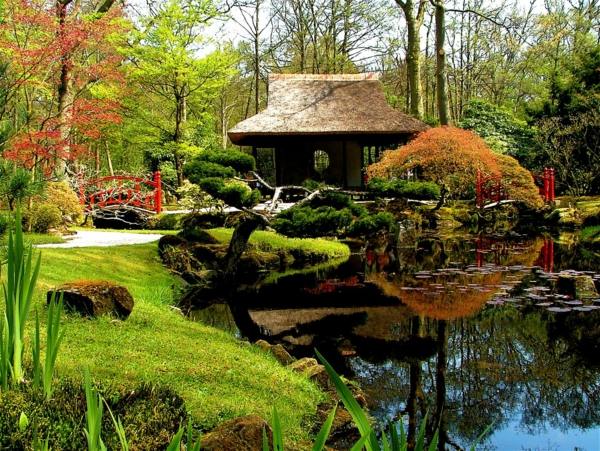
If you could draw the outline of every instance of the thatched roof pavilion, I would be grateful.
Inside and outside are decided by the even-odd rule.
[[[260,149],[268,149],[274,157],[277,184],[299,183],[308,178],[316,178],[348,187],[360,187],[362,182],[361,172],[363,167],[375,160],[383,148],[391,148],[405,142],[413,135],[428,128],[426,124],[394,109],[386,101],[382,86],[375,74],[345,74],[323,75],[282,74],[269,76],[268,104],[265,110],[239,123],[227,133],[234,144],[253,147],[255,155],[261,158]]]

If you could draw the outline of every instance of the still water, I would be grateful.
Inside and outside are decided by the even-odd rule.
[[[284,274],[269,274],[260,281],[240,288],[235,304],[215,304],[192,313],[195,318],[252,340],[263,338],[272,343],[283,343],[295,356],[312,356],[314,347],[320,350],[339,371],[359,382],[366,394],[372,415],[382,423],[399,417],[421,419],[427,411],[440,427],[447,449],[468,448],[484,430],[490,431],[477,449],[514,450],[600,450],[600,296],[594,294],[594,284],[600,288],[600,255],[577,245],[573,236],[563,235],[559,239],[548,236],[529,237],[513,234],[506,236],[423,236],[408,238],[395,247],[384,241],[357,249],[348,262]],[[587,290],[574,291],[570,281],[577,279]]]

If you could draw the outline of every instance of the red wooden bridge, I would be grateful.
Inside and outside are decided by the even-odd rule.
[[[79,179],[79,197],[81,204],[85,206],[86,212],[108,209],[121,208],[132,208],[155,214],[162,212],[162,187],[160,171],[155,171],[151,178],[120,175],[101,177],[88,180]]]

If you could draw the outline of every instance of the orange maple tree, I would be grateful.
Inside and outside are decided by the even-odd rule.
[[[500,176],[501,172],[495,155],[482,139],[473,132],[453,127],[444,126],[430,129],[420,134],[413,140],[399,149],[385,152],[381,160],[367,168],[369,178],[378,177],[387,179],[404,176],[408,171],[415,171],[420,178],[433,181],[441,185],[445,185],[453,197],[468,197],[472,194],[477,175],[477,170],[481,170],[484,175]]]

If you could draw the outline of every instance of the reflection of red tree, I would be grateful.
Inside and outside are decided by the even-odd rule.
[[[309,293],[314,295],[334,292],[341,287],[355,287],[360,285],[360,281],[358,276],[352,276],[342,280],[338,279],[330,279],[320,282],[316,287],[312,288],[305,288],[304,290]]]
[[[384,274],[379,273],[371,276],[370,281],[376,284],[386,295],[396,297],[411,308],[415,313],[432,319],[449,320],[471,316],[479,312],[487,301],[493,296],[498,284],[502,282],[502,273],[497,272],[493,273],[477,274],[470,276],[457,276],[450,280],[458,285],[446,286],[438,290],[431,286],[438,283],[442,285],[450,281],[447,277],[443,279],[428,279],[426,283],[413,278],[407,279],[396,279],[388,280]],[[468,287],[467,283],[480,285],[477,287]],[[466,287],[461,289],[459,286]]]

